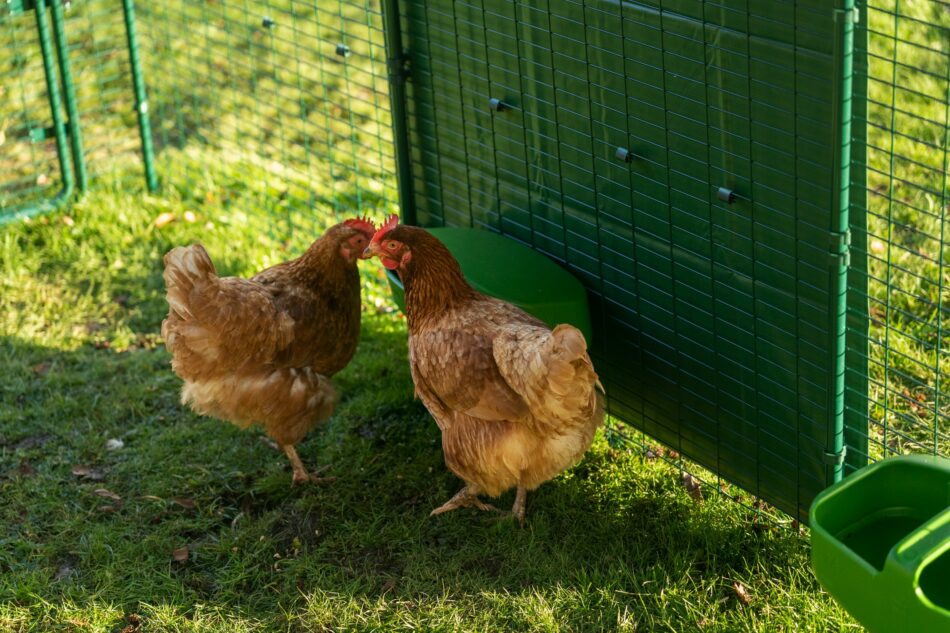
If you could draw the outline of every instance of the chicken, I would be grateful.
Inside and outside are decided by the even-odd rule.
[[[292,462],[294,484],[322,479],[308,473],[294,448],[313,427],[331,415],[338,397],[329,379],[347,365],[356,349],[360,326],[360,287],[357,259],[361,259],[376,227],[367,219],[358,217],[332,227],[300,257],[263,270],[251,278],[219,277],[207,252],[200,244],[174,248],[164,256],[164,275],[169,312],[161,327],[174,372],[184,380],[180,399],[197,412],[229,421],[242,428],[259,423]]]
[[[477,495],[497,496],[513,487],[518,488],[511,513],[523,525],[526,494],[578,461],[591,444],[597,428],[603,424],[604,410],[603,390],[591,363],[583,334],[571,325],[561,324],[553,329],[515,306],[477,292],[466,282],[456,261],[442,242],[423,229],[399,224],[394,215],[374,236],[366,252],[379,257],[386,268],[397,271],[404,285],[411,372],[417,394],[440,428],[447,467],[467,483],[463,489],[431,514],[435,515],[465,506],[494,510]]]

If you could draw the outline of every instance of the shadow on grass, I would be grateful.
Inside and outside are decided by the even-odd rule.
[[[687,579],[714,587],[714,600],[729,602],[730,581],[758,565],[779,567],[804,557],[804,543],[795,535],[753,530],[736,504],[715,500],[697,504],[685,493],[671,467],[612,450],[600,440],[579,466],[529,496],[527,529],[492,514],[463,510],[430,519],[427,514],[461,485],[443,465],[439,431],[422,406],[412,398],[404,328],[392,315],[367,315],[356,359],[334,379],[343,396],[334,417],[301,444],[301,456],[312,467],[329,463],[335,484],[292,489],[285,457],[260,440],[260,434],[189,413],[178,404],[178,380],[172,375],[164,348],[144,346],[120,352],[88,346],[59,351],[8,338],[0,341],[0,359],[5,375],[0,437],[0,489],[3,493],[0,603],[27,617],[47,617],[93,600],[110,606],[107,626],[117,626],[133,611],[154,619],[208,615],[215,621],[285,623],[327,602],[360,610],[367,604],[435,603],[449,598],[490,605],[499,596],[575,592],[596,603],[576,615],[577,623],[614,623],[619,606],[660,599],[664,588]],[[509,492],[498,503],[507,507],[513,499]]]

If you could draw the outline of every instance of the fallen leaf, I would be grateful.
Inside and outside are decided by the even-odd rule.
[[[36,375],[41,376],[45,375],[49,371],[51,367],[51,363],[47,362],[43,362],[35,365],[31,368]]]
[[[184,562],[188,560],[189,554],[189,550],[188,546],[184,546],[173,550],[172,555],[172,559],[177,562]]]
[[[71,470],[71,473],[75,476],[94,481],[99,481],[104,479],[104,475],[99,471],[87,465],[83,465],[74,465]]]
[[[164,212],[159,214],[154,221],[155,228],[161,228],[175,220],[175,214],[168,212]]]
[[[68,563],[63,563],[59,568],[53,579],[55,583],[55,581],[59,581],[65,578],[70,575],[74,572],[74,568]]]
[[[63,225],[64,224],[70,227],[74,226],[75,222],[70,216],[66,215],[65,214],[62,218]]]
[[[138,614],[132,613],[127,618],[128,622],[127,626],[120,630],[120,633],[138,633],[140,630],[143,622],[142,618]]]
[[[14,452],[28,450],[37,447],[42,447],[51,437],[50,435],[40,434],[42,435],[29,436],[19,441],[14,447]]]
[[[666,455],[670,460],[677,460],[680,456],[678,452],[674,450],[669,450]]]
[[[737,597],[740,602],[746,605],[750,604],[752,600],[751,596],[746,588],[742,584],[737,581],[732,584],[732,587],[735,592]]]
[[[155,501],[160,502],[165,501],[160,497],[152,495],[143,495],[137,498],[141,499],[139,500]]]
[[[107,489],[103,488],[99,488],[92,491],[98,496],[110,499],[117,501],[121,501],[121,497],[115,493]]]
[[[120,439],[116,438],[112,438],[107,441],[105,445],[105,449],[109,451],[113,451],[121,449],[124,447],[124,442]]]
[[[170,500],[174,503],[182,507],[187,509],[191,509],[195,508],[195,503],[192,499],[183,497],[174,497]]]
[[[98,507],[98,511],[107,514],[115,513],[118,509],[118,507],[114,505],[102,505]]]
[[[191,211],[186,211],[183,215],[184,219],[189,223],[194,223],[197,219],[195,214]]]
[[[689,495],[697,502],[702,500],[703,498],[700,482],[689,473],[685,472],[682,474],[681,481],[686,488]]]

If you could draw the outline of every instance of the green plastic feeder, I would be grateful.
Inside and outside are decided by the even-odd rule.
[[[916,455],[890,458],[865,467],[819,494],[809,510],[812,535],[812,560],[818,581],[850,613],[871,632],[945,633],[950,631],[950,460],[940,457]]]
[[[567,271],[540,253],[515,241],[489,231],[469,228],[435,228],[428,230],[446,246],[457,260],[467,281],[479,292],[510,302],[552,326],[567,323],[579,328],[590,345],[592,331],[585,289],[580,282]],[[396,273],[387,269],[387,276],[394,300],[400,309],[404,311],[404,288]]]

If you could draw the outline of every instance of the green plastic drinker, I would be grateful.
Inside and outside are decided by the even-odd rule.
[[[592,331],[585,289],[580,282],[567,271],[540,253],[513,240],[489,231],[470,228],[434,228],[428,230],[446,246],[457,260],[467,281],[479,292],[510,302],[552,326],[562,323],[567,323],[579,328],[590,345]],[[404,311],[404,290],[396,272],[387,270],[387,276],[394,300],[400,309]]]
[[[819,582],[846,610],[870,631],[885,633],[950,633],[950,460],[940,457],[915,455],[890,458],[865,467],[819,494],[810,508],[812,562]]]

